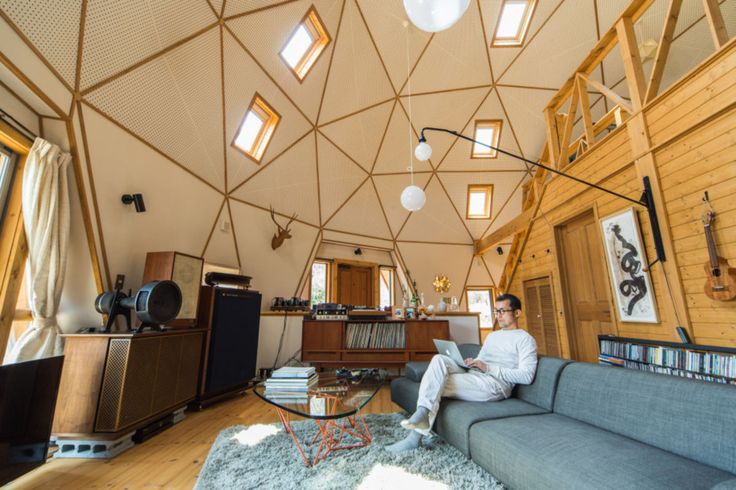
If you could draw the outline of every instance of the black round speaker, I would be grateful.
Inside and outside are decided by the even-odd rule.
[[[164,324],[176,318],[180,310],[182,302],[182,295],[179,287],[175,282],[168,280],[162,281],[153,281],[144,285],[134,296],[121,300],[121,306],[135,310],[137,316],[145,326]]]

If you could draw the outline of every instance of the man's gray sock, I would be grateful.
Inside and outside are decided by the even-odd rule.
[[[415,449],[419,447],[421,442],[422,434],[415,431],[411,431],[407,437],[400,441],[391,445],[385,447],[386,450],[392,453],[396,454]]]
[[[426,407],[419,406],[414,413],[409,419],[410,424],[419,425],[423,423],[428,424],[428,419],[429,411]]]

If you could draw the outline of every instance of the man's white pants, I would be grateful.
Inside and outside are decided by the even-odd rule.
[[[469,401],[496,401],[506,399],[510,394],[509,390],[495,378],[474,370],[468,371],[458,366],[453,360],[446,356],[437,354],[433,357],[428,368],[421,381],[418,396],[417,407],[425,407],[429,412],[429,423],[431,428],[438,412],[441,398],[446,397]],[[430,432],[425,430],[425,434]]]

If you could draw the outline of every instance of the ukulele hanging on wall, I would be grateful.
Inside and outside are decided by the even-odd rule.
[[[702,217],[709,256],[709,260],[704,266],[707,277],[706,283],[704,289],[706,295],[710,298],[715,300],[726,301],[736,298],[736,269],[729,266],[728,262],[725,258],[718,256],[712,231],[712,224],[715,219],[715,213],[710,204],[707,191],[703,200],[707,204],[708,208]]]

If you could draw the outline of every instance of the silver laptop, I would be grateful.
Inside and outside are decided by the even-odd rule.
[[[471,369],[471,367],[466,365],[462,356],[459,349],[454,341],[450,341],[437,339],[432,339],[437,349],[438,353],[445,355],[451,358],[457,365],[466,369]]]

